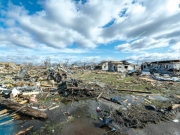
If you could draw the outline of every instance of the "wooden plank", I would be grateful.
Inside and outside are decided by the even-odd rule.
[[[144,91],[140,90],[136,90],[124,89],[117,89],[115,90],[122,91],[133,92],[142,93],[146,93],[151,94],[153,92]]]
[[[5,109],[1,111],[0,110],[0,115],[8,112],[8,111],[9,110]]]
[[[101,92],[97,98],[97,100],[102,96],[103,92]]]
[[[42,118],[46,119],[48,117],[46,113],[40,111],[26,106],[23,107],[21,104],[14,102],[6,100],[2,100],[4,101],[0,102],[0,105],[4,107],[12,110],[17,111],[21,114],[24,114],[35,117],[36,118]]]
[[[32,95],[39,94],[41,92],[23,92],[22,95]]]
[[[52,110],[59,107],[59,105],[56,106],[49,109],[50,110]]]
[[[24,104],[28,102],[28,100],[24,100],[20,102],[18,103],[20,104]]]
[[[180,107],[180,104],[173,104],[171,107],[172,111],[173,110],[177,108]]]
[[[0,115],[0,118],[5,116],[9,115],[9,113],[5,113],[5,114]]]
[[[41,84],[41,86],[46,87],[54,87],[51,85],[45,84]]]
[[[147,78],[139,77],[140,80],[142,80],[150,82],[156,82],[156,80],[151,79]]]
[[[30,127],[24,130],[17,133],[16,135],[23,135],[24,134],[33,128],[33,126]]]
[[[149,103],[153,103],[147,99],[143,99],[147,102]]]

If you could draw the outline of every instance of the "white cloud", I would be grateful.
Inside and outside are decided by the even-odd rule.
[[[166,7],[169,14],[173,14],[179,12],[179,6],[178,6],[180,3],[180,1],[178,0],[170,0],[172,1],[169,0],[167,3]]]
[[[79,54],[88,53],[88,50],[86,50],[79,48],[69,49],[71,48],[59,49],[53,48],[48,46],[42,45],[39,47],[38,47],[36,51],[38,51],[40,53],[51,53],[51,54],[55,53],[53,54],[57,53],[61,53],[68,54],[68,53],[75,54]]]
[[[172,53],[180,53],[180,43],[179,43],[180,41],[178,42],[176,41],[176,43],[170,47],[169,52],[172,52]],[[180,39],[179,39],[180,40]]]
[[[0,27],[0,46],[4,45],[28,48],[35,50],[44,55],[48,50],[52,53],[73,53],[73,58],[75,53],[79,54],[87,52],[91,49],[95,49],[100,44],[107,44],[115,40],[124,40],[129,42],[117,45],[115,48],[122,52],[141,52],[164,47],[170,47],[170,51],[178,52],[179,47],[178,45],[180,41],[180,32],[178,28],[180,27],[180,9],[178,6],[180,2],[179,0],[136,0],[136,2],[132,4],[132,0],[110,0],[112,1],[104,0],[90,0],[84,4],[77,4],[71,0],[46,0],[41,2],[43,10],[29,15],[29,11],[22,6],[16,6],[12,4],[5,10],[1,9],[0,12],[6,18],[1,18],[2,23],[4,23],[7,27]],[[113,19],[116,19],[112,26],[105,28],[101,28]],[[144,31],[147,31],[139,39],[129,43],[133,39]],[[77,44],[78,48],[74,49],[70,49],[75,41]],[[162,56],[159,54],[153,54],[156,56]],[[126,11],[123,16],[122,11]],[[141,57],[144,55],[136,56],[137,57]],[[119,17],[121,13],[122,17]]]
[[[8,29],[13,29],[17,27],[23,31],[29,33],[28,38],[23,37],[28,40],[30,36],[34,42],[38,45],[37,43],[41,43],[57,48],[65,48],[69,46],[76,41],[79,46],[87,48],[95,48],[100,42],[105,44],[110,41],[117,38],[106,39],[100,34],[104,32],[101,27],[109,22],[113,18],[119,18],[118,15],[124,5],[125,2],[120,2],[114,1],[110,2],[104,1],[99,1],[95,0],[87,2],[85,5],[76,5],[74,1],[68,0],[46,0],[43,4],[44,10],[36,13],[32,15],[29,15],[27,10],[22,7],[18,6],[10,5],[7,12],[5,14],[8,20],[5,24],[10,28]],[[19,42],[23,43],[22,39],[16,39],[21,41],[13,44],[19,45]],[[32,47],[27,43],[26,47]],[[9,31],[9,36],[13,33]],[[131,2],[130,0],[126,2]]]
[[[160,42],[160,40],[153,39],[155,38],[151,38],[143,37],[145,38],[141,38],[136,40],[131,43],[127,43],[119,45],[115,47],[116,49],[124,52],[138,52],[146,50],[148,50],[156,48],[160,48],[165,47],[169,45],[169,40],[163,39],[162,38]]]
[[[130,61],[134,63],[138,61],[139,62],[150,62],[154,61],[167,60],[173,60],[180,59],[180,53],[178,52],[172,53],[168,52],[170,53],[151,53],[145,52],[139,55],[138,54],[125,58],[129,61]]]

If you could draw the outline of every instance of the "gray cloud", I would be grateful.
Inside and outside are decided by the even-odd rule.
[[[176,44],[178,42],[174,39],[171,39],[169,42],[169,44]]]

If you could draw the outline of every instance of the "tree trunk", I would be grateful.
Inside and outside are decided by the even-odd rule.
[[[0,102],[0,105],[6,108],[19,112],[21,114],[23,114],[35,117],[36,118],[42,118],[46,119],[48,117],[47,114],[41,111],[28,107],[24,106],[24,107],[20,104],[18,103],[6,100],[4,100]]]

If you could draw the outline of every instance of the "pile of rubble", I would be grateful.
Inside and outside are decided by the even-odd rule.
[[[180,108],[173,109],[173,110],[168,108],[166,109],[162,109],[156,110],[154,106],[152,106],[148,105],[150,106],[141,107],[133,106],[129,109],[125,111],[120,111],[116,110],[116,111],[113,115],[114,121],[120,125],[121,127],[134,128],[143,128],[147,125],[146,124],[152,123],[156,124],[162,121],[168,121],[173,119],[177,113],[178,112],[180,111]]]
[[[47,93],[46,99],[50,92],[52,96],[54,94],[59,94],[65,97],[65,98],[74,100],[85,99],[89,98],[96,97],[97,90],[100,90],[100,88],[96,89],[99,86],[95,86],[95,84],[84,84],[81,80],[73,79],[70,77],[68,77],[68,72],[64,69],[58,69],[51,68],[47,69],[42,67],[36,68],[37,67],[31,68],[22,68],[21,66],[21,69],[15,73],[15,71],[11,74],[6,74],[1,76],[0,79],[1,84],[0,85],[0,91],[3,96],[4,97],[9,99],[7,100],[2,100],[0,104],[2,106],[9,109],[14,111],[19,110],[20,113],[28,115],[35,117],[47,118],[47,114],[42,114],[36,109],[35,111],[33,108],[26,106],[22,108],[21,109],[22,104],[17,103],[18,100],[24,101],[31,103],[37,103],[36,95],[40,94],[41,95],[45,93]],[[34,111],[38,112],[36,113],[38,114],[34,114]]]
[[[169,83],[177,82],[178,84],[179,79],[162,76],[152,75],[143,74],[138,71],[129,72],[126,76],[134,76],[136,80],[124,82],[125,86],[117,88],[114,88],[96,80],[87,82],[74,78],[73,75],[79,72],[85,75],[84,70],[75,72],[67,69],[61,68],[51,68],[47,69],[43,67],[22,67],[18,68],[12,67],[14,68],[7,68],[1,69],[0,84],[0,94],[4,95],[0,99],[0,105],[4,107],[4,109],[0,111],[0,116],[17,114],[16,119],[23,115],[29,116],[40,119],[48,119],[47,110],[52,110],[59,107],[59,105],[53,106],[51,105],[48,107],[44,105],[39,105],[37,97],[45,98],[45,99],[49,96],[60,95],[65,100],[71,101],[75,101],[87,99],[96,99],[97,102],[101,102],[107,106],[111,106],[115,109],[109,111],[105,111],[98,108],[96,112],[100,113],[99,118],[103,125],[108,126],[114,130],[118,129],[117,125],[122,128],[124,127],[129,128],[143,128],[149,123],[157,123],[161,121],[165,121],[172,120],[176,114],[180,111],[180,104],[178,103],[172,102],[168,107],[164,108],[158,108],[150,103],[152,103],[149,95],[156,96],[150,89],[159,87],[163,85],[163,81],[170,81]],[[133,89],[129,87],[132,84],[141,85],[141,82],[148,84],[150,84],[151,88],[146,88],[145,90]],[[119,73],[96,72],[96,74],[112,74],[117,76],[117,80],[121,80],[126,77],[123,73],[122,77],[118,77]],[[127,92],[131,94],[123,97],[116,96],[116,94],[121,92]],[[59,100],[54,99],[55,103]]]

